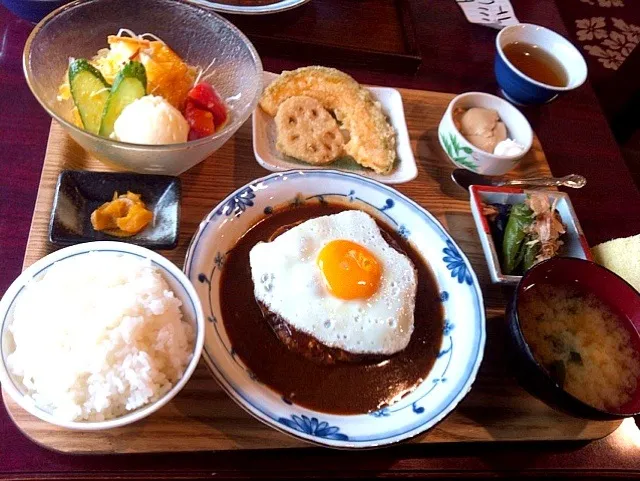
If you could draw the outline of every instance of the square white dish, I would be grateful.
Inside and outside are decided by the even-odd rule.
[[[259,164],[266,169],[273,172],[304,169],[337,170],[358,174],[386,184],[397,184],[412,181],[417,175],[417,168],[410,141],[404,113],[402,98],[398,90],[385,87],[367,87],[382,105],[383,110],[396,132],[398,158],[391,173],[384,175],[362,167],[351,161],[344,161],[340,160],[325,166],[314,166],[283,155],[275,148],[276,132],[275,120],[258,106],[252,114],[253,146],[254,154]],[[265,88],[279,75],[269,72],[263,72],[263,81]]]
[[[507,275],[502,273],[500,259],[491,232],[489,222],[482,212],[482,204],[507,204],[512,205],[523,202],[528,194],[536,191],[510,187],[496,187],[472,185],[470,189],[470,198],[471,210],[489,269],[490,275],[493,283],[506,284],[517,284],[522,276]],[[560,256],[592,260],[591,253],[568,195],[562,192],[552,191],[544,191],[551,201],[558,199],[556,208],[563,222],[566,226],[566,232],[562,238],[564,243],[559,252]]]

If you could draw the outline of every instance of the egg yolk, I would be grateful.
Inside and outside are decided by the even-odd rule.
[[[382,271],[380,263],[368,249],[354,242],[347,240],[334,240],[325,245],[317,256],[317,264],[324,277],[325,283],[330,292],[336,297],[347,300],[368,298],[376,292],[378,288]]]

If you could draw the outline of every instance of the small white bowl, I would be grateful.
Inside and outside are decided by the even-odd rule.
[[[199,297],[191,283],[179,268],[166,258],[146,248],[122,242],[102,241],[79,244],[61,249],[44,257],[29,267],[13,282],[0,301],[0,384],[13,400],[29,413],[46,422],[72,430],[90,431],[110,429],[130,424],[150,415],[168,403],[186,384],[199,362],[204,342],[204,317]],[[32,399],[25,395],[25,389],[20,380],[10,373],[7,367],[7,357],[12,349],[10,337],[7,333],[8,327],[13,321],[14,305],[27,283],[33,279],[38,278],[55,263],[62,262],[68,258],[87,254],[91,252],[109,252],[115,255],[124,255],[147,259],[162,271],[164,279],[174,293],[182,302],[181,310],[184,319],[192,324],[196,335],[192,358],[188,364],[182,377],[166,394],[156,401],[116,418],[103,421],[70,421],[60,419],[36,405]]]
[[[400,93],[397,89],[382,87],[366,87],[380,103],[391,124],[396,131],[397,159],[392,171],[388,174],[380,174],[351,162],[338,161],[324,166],[314,166],[283,155],[276,148],[276,131],[275,120],[267,114],[258,106],[253,113],[252,119],[253,135],[253,148],[256,159],[263,168],[273,172],[304,169],[309,170],[336,170],[354,173],[365,176],[386,184],[396,184],[408,182],[414,179],[418,173],[405,119],[402,98]],[[263,82],[266,88],[279,75],[268,72],[263,72]]]
[[[456,166],[484,175],[502,175],[515,168],[519,161],[530,150],[533,139],[533,131],[528,121],[518,109],[508,102],[496,96],[480,92],[469,92],[457,96],[451,101],[438,127],[438,136],[440,144],[449,158]],[[453,112],[458,108],[467,109],[477,107],[492,109],[498,112],[500,118],[506,126],[508,138],[513,139],[524,147],[523,153],[507,156],[495,155],[479,149],[470,143],[457,129],[453,120]]]
[[[497,187],[472,185],[470,189],[470,202],[473,217],[489,269],[490,275],[493,283],[504,284],[517,284],[523,276],[506,275],[502,272],[500,260],[491,231],[489,222],[483,213],[482,204],[503,204],[512,205],[524,202],[527,195],[533,192],[541,192],[511,187]],[[593,260],[587,243],[568,195],[562,192],[552,191],[544,191],[551,202],[558,198],[556,208],[563,222],[566,226],[566,232],[562,239],[564,243],[559,253],[560,256]]]

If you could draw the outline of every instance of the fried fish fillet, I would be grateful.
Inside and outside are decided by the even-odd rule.
[[[383,112],[379,103],[374,99],[369,91],[361,86],[347,74],[332,68],[313,66],[284,72],[266,88],[260,101],[261,108],[269,115],[275,116],[281,103],[293,96],[307,96],[317,99],[325,109],[333,112],[336,118],[349,133],[349,140],[345,145],[345,152],[355,159],[357,163],[384,175],[392,170],[396,157],[396,134]]]

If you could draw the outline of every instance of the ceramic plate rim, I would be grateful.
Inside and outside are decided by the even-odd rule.
[[[293,9],[308,3],[311,0],[281,0],[278,2],[266,5],[245,6],[237,5],[231,5],[213,1],[201,0],[188,0],[190,2],[210,8],[217,12],[228,13],[243,15],[260,15],[278,13]]]

